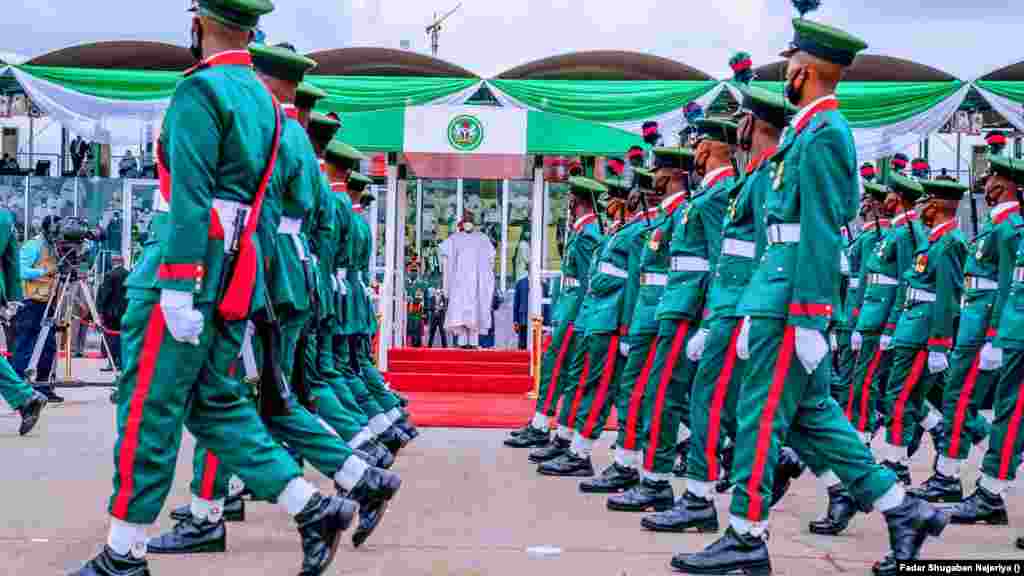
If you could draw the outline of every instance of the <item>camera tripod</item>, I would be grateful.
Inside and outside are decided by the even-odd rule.
[[[84,278],[80,277],[77,268],[59,274],[55,288],[51,293],[43,318],[40,332],[34,344],[32,355],[26,371],[28,381],[35,381],[39,360],[51,331],[60,334],[65,354],[64,380],[57,380],[54,370],[50,370],[49,383],[56,387],[84,387],[91,386],[110,387],[111,383],[99,383],[74,380],[71,376],[71,341],[69,332],[73,307],[77,295],[82,298],[87,307],[88,320],[92,325],[98,327],[103,357],[113,366],[115,381],[120,377],[120,368],[114,361],[107,338],[102,326],[93,296]]]

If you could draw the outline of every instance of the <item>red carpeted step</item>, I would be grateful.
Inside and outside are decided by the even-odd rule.
[[[424,361],[392,360],[388,363],[391,372],[414,374],[423,373],[460,374],[466,374],[514,376],[529,376],[530,368],[528,363],[490,362],[477,361],[471,362]]]
[[[496,362],[529,364],[530,358],[528,352],[518,351],[467,350],[455,349],[403,348],[389,350],[389,361],[442,362]]]
[[[394,389],[403,392],[425,392],[473,394],[525,394],[533,388],[533,380],[529,375],[523,376],[504,376],[484,374],[411,373],[388,372],[387,380]]]
[[[529,421],[535,406],[535,400],[527,398],[524,394],[481,394],[463,395],[459,393],[410,392],[406,394],[410,401],[409,409],[413,422],[420,427],[497,428],[511,429],[521,427]],[[614,429],[617,421],[614,409],[608,420],[608,430]]]

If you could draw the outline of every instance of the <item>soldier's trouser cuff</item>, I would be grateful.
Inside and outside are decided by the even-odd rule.
[[[355,449],[374,439],[374,435],[370,429],[365,428],[361,430],[347,443],[350,448]]]
[[[749,535],[757,537],[762,537],[768,529],[768,521],[751,521],[735,515],[730,515],[730,525],[738,534]]]
[[[627,468],[636,469],[639,467],[640,459],[640,452],[631,450],[624,450],[621,446],[617,446],[615,450],[615,461],[619,466]]]
[[[294,517],[302,511],[317,492],[316,488],[307,481],[300,477],[296,477],[289,482],[281,493],[275,499],[287,512],[290,516]]]
[[[110,548],[120,555],[130,555],[140,559],[145,556],[147,539],[146,534],[146,525],[128,523],[111,516],[107,543]]]
[[[546,432],[548,431],[548,419],[546,415],[539,412],[534,414],[531,420],[531,425],[534,429]]]
[[[686,483],[686,490],[696,496],[709,501],[713,500],[713,495],[712,491],[715,483],[687,478]]]
[[[871,504],[882,513],[897,507],[903,503],[906,494],[902,484],[896,482],[880,497]]]
[[[940,455],[936,465],[937,471],[941,474],[945,476],[959,479],[961,470],[964,460],[950,458]]]
[[[346,459],[341,469],[335,473],[334,479],[340,487],[347,491],[351,491],[359,483],[369,466],[368,464],[356,456],[352,455]]]
[[[377,435],[379,435],[387,431],[391,426],[391,422],[383,412],[370,419],[369,424],[370,429]]]
[[[577,456],[585,458],[590,456],[592,452],[594,440],[583,437],[579,432],[575,432],[573,437],[570,449]]]

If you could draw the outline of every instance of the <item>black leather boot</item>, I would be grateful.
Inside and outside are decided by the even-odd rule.
[[[224,519],[217,522],[199,521],[189,514],[189,517],[177,523],[171,531],[149,541],[147,545],[148,552],[154,554],[182,554],[223,553],[226,549],[226,531]]]
[[[733,485],[730,474],[732,466],[734,451],[734,444],[730,443],[729,445],[721,450],[719,454],[720,466],[720,475],[715,487],[716,493],[725,493],[732,489]]]
[[[907,452],[908,458],[912,458],[920,448],[925,430],[923,427],[918,424],[914,426],[914,432],[911,440],[907,447]]]
[[[969,524],[1008,525],[1008,517],[1006,507],[1002,497],[987,490],[979,484],[975,492],[960,503],[949,509],[950,515],[950,522],[954,524]]]
[[[47,404],[47,397],[39,392],[34,391],[30,398],[20,407],[17,410],[21,417],[22,421],[19,427],[19,435],[24,436],[31,432],[38,422],[42,411]]]
[[[377,441],[386,447],[391,452],[393,456],[397,456],[398,452],[408,443],[408,437],[394,427],[392,426],[378,436]]]
[[[580,491],[586,493],[598,493],[615,494],[623,492],[637,485],[640,481],[640,477],[637,470],[620,466],[616,463],[613,463],[603,471],[600,476],[594,479],[582,482],[580,485]]]
[[[78,570],[68,576],[151,576],[146,559],[137,559],[129,555],[121,556],[108,547],[104,546],[103,551]]]
[[[912,485],[912,481],[908,465],[887,461],[883,461],[881,464],[893,472],[904,486],[909,487]]]
[[[295,518],[302,543],[303,561],[299,576],[320,576],[333,561],[342,532],[350,526],[359,506],[352,500],[336,497],[325,497],[316,493],[308,504]]]
[[[378,468],[389,469],[393,466],[395,459],[391,451],[376,441],[370,440],[360,445],[356,450],[358,452],[363,452],[369,455],[369,459],[364,459],[369,464]]]
[[[245,503],[240,495],[235,497],[226,499],[223,510],[223,519],[227,522],[245,522]],[[191,509],[189,505],[185,505],[174,509],[169,515],[171,519],[180,522],[192,517]]]
[[[857,503],[849,492],[841,483],[828,488],[829,501],[825,517],[819,520],[812,521],[808,524],[810,533],[822,535],[838,535],[846,529],[851,519],[860,511]]]
[[[788,490],[793,480],[799,478],[805,470],[806,466],[792,448],[788,447],[783,447],[780,451],[774,474],[772,492],[772,499],[771,506],[774,507],[784,496]]]
[[[389,502],[401,487],[401,480],[398,475],[378,468],[372,468],[367,469],[359,483],[352,490],[346,494],[339,487],[339,493],[359,504],[359,523],[352,537],[353,546],[359,548],[375,529],[386,511]]]
[[[671,484],[667,481],[655,481],[644,479],[624,493],[608,497],[607,508],[613,511],[636,512],[658,512],[670,510],[674,504],[674,494]]]
[[[878,576],[891,576],[897,574],[899,563],[917,559],[922,545],[928,536],[938,537],[946,527],[949,519],[945,513],[925,501],[908,495],[901,505],[884,513],[888,527],[891,551],[884,559],[873,566],[873,573]]]
[[[569,451],[564,455],[539,465],[537,470],[539,474],[547,476],[570,477],[590,477],[594,475],[594,471],[590,457],[581,457],[576,455]]]
[[[1018,537],[1016,541],[1016,547],[1019,549],[1024,550],[1024,537]]]
[[[959,503],[964,500],[962,484],[959,478],[946,476],[936,471],[934,475],[931,477],[919,488],[909,491],[914,496],[929,502],[936,503]]]
[[[545,446],[549,441],[549,432],[530,427],[526,432],[514,437],[506,438],[504,442],[505,446],[513,448],[537,448]]]
[[[570,440],[561,438],[555,435],[549,443],[542,447],[531,451],[528,457],[530,463],[539,464],[553,460],[569,452]]]
[[[680,478],[684,478],[687,470],[687,461],[690,444],[690,438],[676,445],[676,452],[677,456],[676,461],[673,467],[673,476]]]
[[[717,513],[714,502],[698,496],[686,491],[680,500],[675,503],[674,507],[670,510],[649,515],[643,518],[641,522],[642,527],[651,531],[681,533],[693,529],[701,533],[717,532],[719,528]]]
[[[723,574],[742,573],[748,576],[770,576],[772,571],[767,546],[764,539],[755,536],[738,534],[730,525],[722,537],[700,552],[693,554],[676,554],[670,564],[675,570],[689,574],[709,574],[718,575]]]
[[[419,436],[418,428],[406,417],[404,416],[395,423],[394,426],[409,438],[409,442],[415,439]]]

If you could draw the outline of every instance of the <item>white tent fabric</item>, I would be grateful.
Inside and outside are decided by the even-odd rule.
[[[914,116],[898,122],[884,126],[872,128],[852,128],[859,162],[873,161],[896,153],[925,139],[931,134],[937,132],[946,121],[953,115],[963,102],[969,92],[970,84],[964,84],[959,90],[932,108]],[[742,98],[738,89],[730,84],[726,84],[735,99],[739,102]]]
[[[978,91],[992,106],[999,114],[1018,130],[1024,131],[1024,107],[1019,103],[974,85]]]
[[[470,86],[465,89],[429,102],[423,105],[441,105],[456,106],[463,105],[480,89],[484,82],[480,81]]]
[[[666,138],[666,144],[677,144],[677,134],[686,126],[686,121],[681,109],[674,109],[653,118],[644,118],[631,121],[617,122],[607,122],[603,124],[638,134],[642,134],[642,124],[646,121],[657,121],[661,132]],[[504,92],[489,82],[486,84],[500,104],[505,107],[524,108],[537,111],[539,110]],[[694,101],[707,109],[723,90],[725,84],[721,82],[703,95]]]

